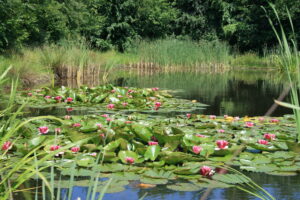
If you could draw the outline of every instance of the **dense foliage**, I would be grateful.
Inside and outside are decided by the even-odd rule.
[[[181,38],[190,38],[194,40],[212,40],[219,39],[227,41],[241,50],[261,50],[266,46],[270,46],[276,44],[276,39],[271,28],[268,23],[265,13],[261,6],[270,11],[270,7],[267,0],[260,1],[246,0],[156,0],[91,0],[87,1],[81,0],[0,0],[0,49],[2,50],[18,48],[25,45],[41,45],[47,43],[58,42],[64,39],[83,37],[95,48],[103,50],[114,47],[121,51],[131,46],[133,42],[142,39],[155,39],[173,36]],[[297,0],[272,0],[278,10],[283,25],[286,31],[289,25],[286,8],[290,10],[298,38],[300,33],[297,29],[300,24],[300,6]],[[274,19],[275,15],[270,17]]]

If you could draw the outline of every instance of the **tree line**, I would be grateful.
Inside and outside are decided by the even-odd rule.
[[[126,51],[135,41],[159,39],[168,37],[187,38],[197,41],[202,40],[220,40],[225,41],[240,51],[260,51],[264,48],[274,46],[277,42],[272,29],[266,17],[266,13],[261,7],[265,7],[271,17],[275,22],[275,15],[271,11],[269,2],[273,3],[277,9],[282,23],[286,30],[290,32],[290,27],[286,8],[288,8],[293,19],[295,29],[298,39],[300,35],[300,7],[299,0],[180,0],[0,0],[0,51],[20,48],[26,46],[38,46],[51,43],[55,43],[64,39],[84,38],[93,48],[101,50],[116,49],[120,51]]]

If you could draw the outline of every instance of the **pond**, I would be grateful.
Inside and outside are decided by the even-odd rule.
[[[220,116],[224,115],[239,116],[263,116],[273,104],[273,100],[278,98],[285,87],[285,80],[282,74],[275,71],[234,71],[215,73],[188,72],[178,72],[140,73],[136,71],[127,71],[119,70],[109,82],[119,86],[126,86],[142,88],[148,88],[157,87],[171,91],[175,97],[191,100],[196,100],[201,103],[209,105],[205,110],[197,111],[197,114],[202,113],[208,115],[212,114]],[[139,188],[135,182],[131,182],[123,192],[108,194],[105,195],[105,200],[112,200],[119,199],[126,200],[139,199],[146,193],[145,199],[163,199],[167,200],[192,199],[201,199],[207,190],[203,190],[196,192],[177,192],[169,189],[162,185],[147,189]],[[269,175],[261,173],[242,172],[254,180],[259,185],[265,189],[277,199],[286,200],[300,199],[300,178],[299,174],[295,176],[279,176]],[[235,188],[221,188],[210,190],[206,199],[222,199],[227,200],[236,199],[251,200],[258,199],[251,195]],[[73,188],[72,199],[85,199],[88,188],[77,186]],[[64,110],[57,110],[38,111],[35,115],[52,114],[62,116],[68,113]],[[279,116],[292,113],[291,110],[282,107],[278,107],[272,114],[272,116]],[[74,111],[74,113],[80,115],[87,114],[84,110]],[[67,193],[66,189],[62,189],[61,194]],[[287,96],[284,100],[288,100]]]

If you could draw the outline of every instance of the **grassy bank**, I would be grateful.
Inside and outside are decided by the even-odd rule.
[[[78,42],[64,41],[58,44],[53,44],[45,46],[32,48],[24,48],[8,55],[4,55],[0,57],[0,72],[5,70],[9,65],[13,66],[8,76],[14,77],[19,73],[23,86],[30,87],[37,85],[53,83],[55,79],[63,79],[67,78],[80,79],[84,78],[91,79],[88,75],[92,73],[94,77],[105,80],[115,66],[134,66],[138,62],[145,68],[151,65],[143,65],[143,63],[152,63],[157,67],[162,68],[171,67],[178,67],[191,68],[208,66],[212,67],[225,66],[229,66],[236,69],[243,68],[279,68],[279,64],[280,60],[278,54],[274,51],[270,51],[261,56],[255,53],[238,54],[230,52],[230,49],[228,45],[219,41],[209,42],[202,41],[197,43],[189,40],[167,39],[163,40],[149,41],[141,41],[136,43],[133,48],[124,53],[120,53],[113,50],[104,52],[93,50],[84,42],[80,41]]]

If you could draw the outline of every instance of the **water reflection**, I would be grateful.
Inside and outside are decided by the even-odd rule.
[[[251,116],[258,115],[264,115],[271,106],[276,98],[278,98],[284,87],[285,83],[285,79],[281,73],[272,71],[234,71],[222,73],[180,72],[156,73],[146,74],[148,73],[137,73],[120,71],[113,83],[122,86],[145,87],[158,87],[175,91],[175,96],[191,100],[195,99],[203,103],[210,105],[204,112],[204,114],[224,115],[225,114],[242,116],[247,115]],[[273,113],[273,116],[280,116],[284,114],[291,113],[291,110],[280,107]]]

